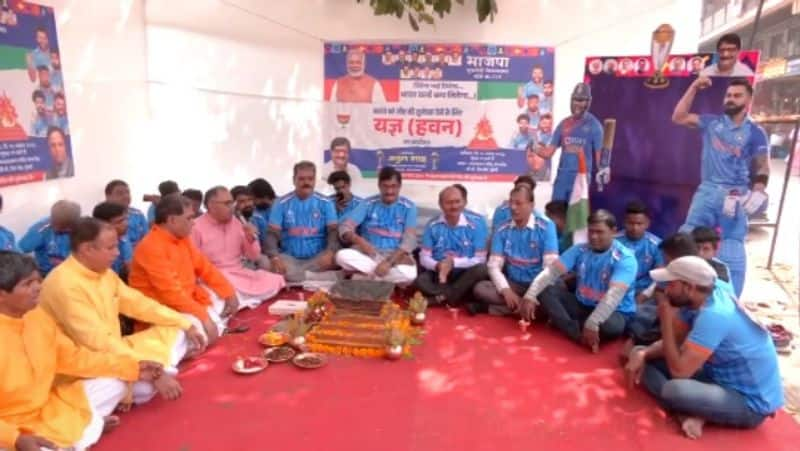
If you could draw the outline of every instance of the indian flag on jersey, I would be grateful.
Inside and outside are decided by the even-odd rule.
[[[580,151],[579,155],[579,170],[577,175],[576,175],[567,211],[566,226],[566,233],[572,233],[572,244],[578,244],[588,242],[588,217],[590,213],[589,198],[589,183],[584,153]]]

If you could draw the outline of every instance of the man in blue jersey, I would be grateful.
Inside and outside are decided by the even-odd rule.
[[[546,265],[558,259],[558,247],[555,224],[544,216],[534,212],[534,194],[526,185],[517,185],[511,191],[509,197],[511,220],[502,224],[493,234],[491,242],[491,251],[488,265],[489,281],[479,282],[472,292],[479,304],[467,307],[471,313],[487,311],[492,314],[499,315],[522,313],[520,309],[523,304],[521,296]]]
[[[636,311],[636,306],[633,293],[637,270],[636,258],[633,252],[616,240],[616,221],[613,215],[605,210],[597,210],[588,217],[588,243],[575,245],[568,250],[555,262],[547,267],[536,277],[524,297],[523,311],[532,317],[536,307],[540,304],[547,314],[552,324],[572,340],[585,345],[594,352],[598,352],[601,339],[610,340],[621,336],[626,328],[626,324]],[[575,271],[577,287],[574,294],[559,285],[549,286],[557,278],[570,271]]]
[[[650,224],[649,210],[645,204],[635,199],[626,205],[625,215],[624,232],[618,235],[616,239],[631,250],[635,255],[637,262],[637,273],[634,287],[636,300],[639,304],[649,297],[645,292],[652,283],[649,273],[652,269],[663,266],[664,262],[659,247],[661,239],[648,231]]]
[[[760,207],[766,198],[765,191],[769,176],[768,143],[764,130],[749,117],[748,108],[752,99],[753,90],[747,79],[732,79],[728,85],[724,100],[724,114],[714,115],[689,113],[697,92],[711,85],[711,79],[701,75],[691,85],[675,107],[672,118],[674,123],[692,128],[699,128],[702,133],[702,152],[701,183],[694,196],[685,222],[680,231],[689,232],[697,226],[720,227],[722,240],[719,257],[730,269],[732,282],[737,296],[741,295],[744,286],[747,263],[744,243],[748,228],[747,215]],[[752,179],[754,183],[750,190],[751,174],[755,174]]]
[[[589,112],[591,101],[591,91],[589,85],[582,83],[578,83],[573,91],[571,99],[571,116],[561,121],[554,131],[549,143],[541,142],[537,152],[541,158],[552,158],[557,148],[562,149],[559,165],[553,188],[552,200],[560,200],[569,201],[574,184],[575,178],[579,170],[579,154],[583,153],[587,169],[587,173],[591,179],[592,169],[594,158],[598,158],[598,179],[608,180],[610,176],[610,155],[607,150],[605,154],[601,154],[603,135],[602,125],[596,117]]]
[[[508,146],[509,148],[519,150],[524,150],[528,148],[535,139],[536,134],[534,130],[531,129],[528,115],[524,113],[517,116],[517,129],[512,136]]]
[[[33,253],[41,273],[45,275],[68,257],[70,253],[70,233],[73,226],[80,217],[81,209],[77,203],[65,200],[59,200],[52,206],[50,216],[39,221],[33,225],[20,240],[18,244],[19,249],[25,253]]]
[[[517,103],[520,108],[524,106],[525,100],[530,98],[531,96],[536,95],[537,97],[542,95],[544,91],[544,70],[541,66],[537,65],[532,68],[531,75],[531,79],[525,85],[519,86],[517,94]]]
[[[0,225],[0,251],[18,251],[14,234],[8,229]],[[3,206],[3,198],[0,194],[0,212],[2,212]]]
[[[63,130],[66,135],[70,135],[69,126],[69,122],[67,116],[65,95],[61,92],[55,92],[53,111],[51,118],[51,124]]]
[[[363,200],[363,198],[353,195],[351,191],[351,178],[347,171],[334,171],[327,177],[327,183],[334,188],[335,193],[329,197],[332,202],[334,202],[339,221],[343,221],[344,217],[356,208]]]
[[[92,214],[94,218],[108,223],[115,229],[118,239],[118,248],[119,254],[110,267],[123,281],[127,281],[127,277],[130,272],[130,266],[133,256],[133,248],[127,236],[128,228],[128,213],[125,207],[119,203],[109,202],[102,202],[94,207]]]
[[[512,217],[510,205],[508,200],[504,200],[499,207],[496,208],[493,214],[491,226],[493,231],[497,230],[503,224],[510,221]],[[523,186],[527,187],[532,192],[534,192],[536,187],[536,183],[534,179],[527,175],[521,175],[516,178],[514,182],[514,187]]]
[[[273,204],[271,209],[266,242],[266,254],[270,260],[272,271],[284,275],[288,282],[301,282],[307,279],[306,272],[320,272],[335,269],[334,254],[338,247],[337,230],[338,221],[333,203],[326,197],[314,191],[316,180],[316,167],[311,161],[302,161],[295,164],[293,171],[294,191],[280,198]]]
[[[691,439],[699,439],[705,422],[740,428],[755,428],[781,408],[784,403],[783,391],[775,347],[768,331],[753,319],[738,302],[729,284],[718,281],[714,270],[701,257],[687,256],[671,261],[666,268],[652,270],[651,277],[657,282],[666,284],[665,295],[657,307],[663,339],[647,347],[636,347],[631,352],[625,370],[629,385],[641,383],[663,408],[679,416],[683,432]]]
[[[126,236],[130,244],[134,248],[149,230],[149,223],[144,213],[140,210],[130,206],[131,202],[131,194],[129,186],[125,181],[116,179],[109,182],[105,187],[105,201],[112,202],[121,205],[126,209],[127,214],[128,224]]]
[[[37,82],[37,69],[40,67],[45,67],[49,68],[51,65],[51,53],[49,43],[49,39],[46,30],[42,27],[38,27],[35,32],[35,39],[38,46],[26,55],[26,61],[28,68],[28,74],[31,82]]]
[[[52,111],[54,106],[55,96],[57,93],[52,84],[50,78],[50,72],[48,66],[41,66],[37,68],[39,83],[36,91],[41,91],[45,97],[45,103],[49,111]]]
[[[538,94],[533,94],[527,97],[526,108],[522,113],[528,117],[528,123],[530,131],[534,134],[537,129],[539,124],[541,113],[539,107],[540,99]]]
[[[339,227],[339,235],[343,242],[352,247],[338,251],[336,261],[344,270],[356,272],[373,279],[391,282],[402,286],[411,284],[417,276],[416,264],[411,255],[416,246],[416,230],[417,210],[415,204],[407,198],[400,196],[402,181],[401,174],[392,167],[383,167],[379,173],[378,178],[379,195],[368,197],[346,217]]]
[[[464,302],[465,298],[477,283],[488,278],[487,268],[485,264],[487,255],[488,226],[484,217],[466,209],[466,198],[460,189],[454,186],[448,186],[439,193],[439,204],[442,214],[430,220],[424,230],[419,258],[420,264],[425,270],[415,280],[416,287],[434,304],[444,304],[456,306]]]
[[[250,182],[248,185],[253,194],[255,206],[254,214],[261,217],[268,222],[270,217],[270,209],[277,196],[273,188],[269,182],[262,178],[257,178]]]

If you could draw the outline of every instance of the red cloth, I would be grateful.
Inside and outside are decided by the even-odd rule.
[[[641,388],[627,392],[617,360],[619,343],[604,347],[599,355],[592,355],[539,323],[531,327],[531,337],[524,341],[515,320],[485,316],[451,318],[449,312],[438,309],[430,310],[425,343],[414,348],[415,359],[395,361],[333,357],[326,368],[303,371],[288,364],[272,364],[266,371],[252,376],[238,376],[229,369],[235,357],[260,352],[255,338],[273,321],[263,306],[236,316],[252,328],[248,334],[226,336],[204,356],[182,368],[183,397],[174,403],[157,399],[122,416],[122,425],[100,441],[93,451],[160,449],[197,451],[226,449],[245,450],[267,449],[301,451],[335,450],[430,451],[543,450],[582,451],[588,448],[621,451],[680,451],[705,450],[746,451],[765,449],[772,451],[796,450],[800,437],[800,427],[784,412],[750,432],[707,426],[701,441],[686,440]]]

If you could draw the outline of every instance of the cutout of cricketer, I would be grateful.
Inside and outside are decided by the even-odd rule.
[[[571,109],[572,115],[561,121],[554,132],[549,143],[541,143],[535,152],[541,157],[548,159],[552,158],[557,148],[561,148],[562,152],[553,188],[552,200],[569,201],[579,168],[579,153],[583,153],[587,167],[588,174],[592,174],[592,163],[595,156],[598,160],[599,166],[596,178],[599,184],[606,184],[610,179],[610,149],[603,150],[603,127],[600,122],[589,110],[591,103],[591,90],[588,84],[578,83],[574,88],[571,98]]]

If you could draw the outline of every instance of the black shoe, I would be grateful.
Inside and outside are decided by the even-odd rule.
[[[464,306],[470,316],[475,316],[479,314],[485,314],[489,312],[488,305],[483,303],[469,303]]]

